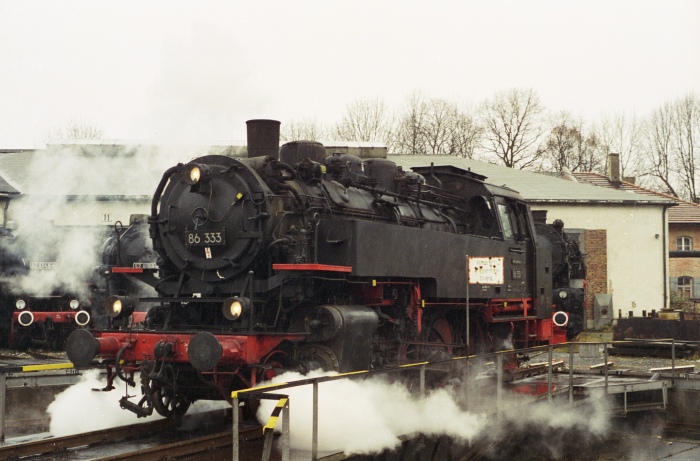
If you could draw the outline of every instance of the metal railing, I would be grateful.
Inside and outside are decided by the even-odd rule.
[[[356,371],[329,376],[304,379],[296,381],[266,385],[232,392],[233,422],[233,461],[239,461],[239,444],[238,433],[240,425],[238,408],[242,400],[255,399],[270,399],[279,401],[272,416],[264,428],[265,448],[262,461],[267,461],[271,455],[267,444],[271,444],[273,430],[280,414],[282,418],[282,461],[290,461],[290,429],[289,410],[290,398],[289,394],[270,392],[296,387],[311,385],[313,394],[311,456],[313,461],[318,460],[318,398],[319,384],[342,379],[355,378],[364,378],[374,375],[411,371],[417,371],[419,375],[419,395],[425,397],[426,369],[464,362],[463,366],[467,374],[465,395],[469,396],[470,364],[477,359],[481,362],[494,359],[496,378],[496,417],[501,420],[503,411],[504,356],[518,354],[547,353],[547,389],[546,400],[551,403],[554,396],[553,376],[555,367],[553,358],[554,350],[566,349],[568,356],[568,405],[574,405],[574,349],[581,344],[603,346],[604,361],[601,367],[603,376],[603,389],[605,394],[624,394],[624,410],[627,411],[627,392],[662,389],[663,393],[663,404],[666,408],[668,383],[660,382],[654,384],[632,383],[610,385],[610,363],[608,349],[609,342],[596,343],[566,343],[555,345],[540,346],[516,350],[507,350],[484,354],[450,358],[446,360],[413,363],[385,369]],[[671,342],[671,386],[676,375],[675,344],[674,340],[655,340],[659,342]]]

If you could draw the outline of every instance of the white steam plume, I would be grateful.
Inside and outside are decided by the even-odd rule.
[[[99,370],[89,370],[84,373],[80,382],[71,386],[57,396],[47,409],[51,419],[49,431],[52,436],[63,436],[144,422],[153,421],[153,418],[138,418],[132,413],[120,408],[119,401],[123,394],[124,382],[115,383],[117,388],[109,392],[93,391],[105,387],[105,377],[100,378]],[[133,388],[129,388],[130,394],[138,392]],[[163,418],[157,415],[156,419]]]
[[[123,396],[126,386],[121,380],[115,380],[115,389],[105,392],[92,390],[104,388],[106,384],[106,378],[97,370],[86,370],[81,377],[81,381],[71,386],[56,396],[53,402],[48,406],[47,411],[51,419],[49,431],[52,436],[62,436],[93,431],[115,427],[149,422],[163,418],[154,411],[152,416],[144,418],[137,418],[136,414],[120,408],[119,401]],[[223,401],[196,401],[187,412],[187,416],[214,410],[222,410],[218,421],[224,420],[225,410],[230,408],[230,403]],[[184,420],[180,430],[193,430],[201,426],[214,423],[209,413],[205,418],[189,418]],[[136,395],[131,400],[137,402],[142,397],[138,388],[128,387],[129,395]]]
[[[458,387],[449,386],[430,392],[423,398],[410,393],[403,384],[387,382],[377,378],[370,378],[363,381],[344,379],[319,384],[318,450],[325,452],[342,452],[346,454],[367,454],[397,447],[400,443],[399,436],[420,433],[427,436],[447,436],[459,443],[478,445],[486,454],[491,453],[505,441],[523,440],[515,434],[521,434],[539,453],[560,454],[566,449],[561,444],[572,442],[571,438],[559,437],[562,433],[575,435],[574,444],[605,437],[610,426],[604,399],[591,399],[592,403],[572,408],[565,404],[551,405],[546,402],[524,405],[522,395],[504,399],[502,407],[519,409],[504,412],[499,422],[494,413],[480,414],[471,413],[463,408],[464,392]],[[307,385],[275,391],[290,396],[290,427],[292,448],[310,451],[312,438],[312,386]],[[263,400],[257,413],[257,418],[263,425],[270,416],[276,401]],[[287,382],[325,375],[319,372],[303,376],[296,373],[287,373],[276,378],[272,382]],[[281,431],[281,418],[274,430]],[[482,399],[494,398],[483,394]],[[491,409],[497,408],[494,399]]]
[[[28,266],[30,262],[54,262],[58,264],[54,270],[30,270],[27,275],[3,278],[15,292],[44,296],[53,294],[70,293],[86,298],[89,292],[87,283],[93,278],[95,268],[100,264],[99,247],[113,227],[111,223],[119,219],[127,227],[130,214],[150,214],[150,200],[164,171],[174,165],[217,150],[195,146],[149,146],[78,143],[74,145],[50,144],[46,150],[34,153],[26,170],[15,181],[22,194],[12,202],[8,211],[9,217],[19,228],[14,232],[16,240],[7,251],[17,250],[16,256]],[[105,198],[123,196],[118,207]],[[102,221],[103,214],[112,214],[110,221]],[[115,209],[124,214],[115,217]]]
[[[422,400],[410,394],[404,385],[397,383],[389,383],[379,379],[369,379],[362,381],[344,379],[319,384],[319,451],[336,451],[352,454],[372,453],[396,447],[400,442],[401,435],[419,432],[426,434],[448,434],[457,439],[469,441],[478,433],[479,427],[483,425],[483,418],[461,410],[447,389],[432,392]],[[290,413],[291,443],[295,449],[310,450],[312,437],[312,386],[301,386],[278,391],[290,395]],[[269,416],[276,402],[264,399],[257,413],[258,420],[264,423]],[[271,382],[286,382],[318,376],[323,374],[311,374],[304,376],[294,373],[285,373]]]

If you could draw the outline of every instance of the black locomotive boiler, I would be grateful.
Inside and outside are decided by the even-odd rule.
[[[567,331],[567,320],[582,315],[583,290],[569,286],[571,260],[581,257],[574,250],[558,251],[552,262],[552,248],[569,243],[555,232],[540,241],[529,208],[516,191],[487,184],[484,176],[452,166],[427,166],[406,171],[387,159],[362,159],[344,154],[327,155],[323,145],[303,140],[279,146],[279,121],[257,120],[248,122],[248,159],[209,155],[167,169],[157,187],[148,220],[150,237],[158,260],[158,271],[146,268],[128,274],[154,286],[159,295],[154,299],[111,295],[105,306],[111,324],[106,330],[73,332],[67,343],[67,355],[77,367],[87,366],[97,357],[108,367],[108,389],[117,377],[133,385],[139,377],[143,396],[138,403],[122,398],[121,406],[145,417],[155,411],[169,417],[180,415],[197,399],[229,399],[232,390],[250,387],[283,371],[320,368],[342,372],[382,367],[503,348],[562,342],[576,331]],[[138,324],[130,320],[131,313],[141,301],[158,302]]]

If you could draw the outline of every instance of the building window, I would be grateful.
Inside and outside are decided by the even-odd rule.
[[[679,251],[691,251],[692,249],[692,238],[690,237],[677,237],[676,240],[676,250]]]
[[[693,297],[693,277],[678,277],[678,291],[680,296],[687,299]]]

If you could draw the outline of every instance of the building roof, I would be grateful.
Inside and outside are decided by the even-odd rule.
[[[0,171],[0,195],[8,195],[12,196],[19,195],[20,191],[6,178],[2,176]],[[0,149],[0,158],[3,158],[9,155],[24,153],[31,153],[35,151],[35,149]]]
[[[41,150],[0,155],[0,177],[5,178],[9,190],[19,191],[24,194],[83,197],[98,197],[143,198],[152,195],[166,169],[178,163],[185,163],[196,157],[216,153],[236,156],[245,155],[245,147],[230,145],[204,146],[173,145],[169,146],[119,144],[115,141],[85,142],[68,145],[48,145],[46,150]],[[415,166],[452,165],[486,176],[486,182],[498,186],[504,186],[519,192],[524,199],[532,204],[562,203],[577,204],[612,204],[673,206],[676,201],[662,195],[641,193],[630,190],[617,190],[526,171],[512,169],[493,164],[451,156],[421,156],[389,155],[388,158],[407,170]]]
[[[700,224],[700,205],[674,197],[670,195],[655,191],[624,181],[613,181],[603,174],[587,172],[581,173],[572,173],[575,180],[601,187],[624,191],[631,191],[638,194],[660,197],[675,201],[676,205],[670,208],[668,214],[668,220],[669,224]]]
[[[470,159],[438,155],[422,156],[388,155],[389,159],[406,169],[416,166],[429,166],[432,162],[436,165],[452,165],[469,170],[487,177],[486,182],[494,185],[507,187],[518,191],[525,200],[532,204],[562,203],[575,204],[612,204],[674,206],[675,201],[669,198],[655,195],[640,194],[630,191],[608,189],[580,182],[573,182],[562,178],[549,175],[514,169]]]

